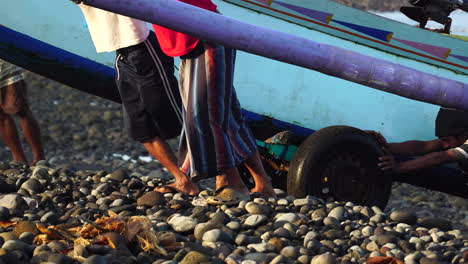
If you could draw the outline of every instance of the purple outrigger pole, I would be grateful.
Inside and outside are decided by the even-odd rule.
[[[453,108],[468,110],[468,84],[423,72],[401,65],[336,47],[289,34],[249,24],[192,6],[175,0],[83,0],[85,4],[113,12],[136,18],[156,24],[206,40],[247,52],[303,67],[380,90],[420,101]]]

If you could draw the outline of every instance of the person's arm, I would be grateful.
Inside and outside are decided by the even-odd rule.
[[[397,143],[388,143],[387,146],[388,151],[393,154],[412,156],[424,155],[430,153],[440,151],[444,149],[444,145],[442,141],[438,139],[433,140],[425,141],[414,140]]]
[[[444,150],[443,142],[438,139],[426,141],[413,140],[396,143],[388,143],[383,135],[379,132],[370,130],[366,130],[366,132],[371,135],[381,144],[385,151],[389,152],[392,154],[411,156],[424,155],[432,152]]]
[[[406,162],[398,163],[393,170],[396,173],[403,173],[412,171],[431,167],[456,161],[458,160],[457,155],[452,152],[448,150],[446,151],[441,151],[430,153],[412,160],[404,161]]]

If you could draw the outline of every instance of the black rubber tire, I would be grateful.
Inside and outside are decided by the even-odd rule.
[[[311,195],[325,199],[333,198],[333,200],[350,201],[361,205],[372,206],[376,205],[382,209],[386,206],[391,192],[392,180],[390,173],[383,173],[377,165],[379,157],[384,154],[377,140],[364,131],[348,126],[332,126],[321,129],[309,136],[300,146],[291,161],[287,179],[287,187],[288,193],[296,197],[303,197]]]

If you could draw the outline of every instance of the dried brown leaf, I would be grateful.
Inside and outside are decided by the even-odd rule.
[[[8,221],[0,221],[0,227],[7,228],[11,226],[14,226],[18,223],[16,222],[15,222],[7,220]]]

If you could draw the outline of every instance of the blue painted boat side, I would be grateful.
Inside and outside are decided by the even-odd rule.
[[[331,125],[347,125],[380,131],[391,141],[400,141],[414,138],[427,139],[434,138],[434,120],[439,107],[366,88],[367,87],[304,69],[246,53],[239,52],[236,64],[236,86],[241,103],[247,110],[295,124],[316,130]],[[266,27],[273,27],[277,30],[300,36],[347,49],[371,56],[402,64],[426,72],[467,83],[468,79],[465,74],[458,74],[453,71],[379,50],[327,34],[302,27],[273,17],[240,7],[231,5],[218,0],[217,4],[224,14],[246,22]]]
[[[329,125],[347,125],[381,131],[391,141],[396,141],[415,138],[426,139],[433,138],[433,124],[438,107],[370,89],[364,86],[349,82],[312,71],[245,53],[239,51],[237,61],[235,85],[242,105],[246,110],[294,124],[300,127],[316,130]],[[87,58],[112,66],[114,58],[113,53],[96,55],[79,8],[64,0],[49,0],[45,6],[42,0],[17,0],[6,2],[6,9],[0,10],[1,23],[21,32]],[[440,76],[468,83],[466,74],[458,74],[453,71],[379,50],[318,31],[311,30],[302,26],[218,0],[216,3],[223,14],[249,23],[273,28],[286,32],[401,64]]]
[[[258,0],[225,0],[228,2],[307,27],[316,30],[388,52],[418,60],[468,74],[468,43],[460,39],[451,38],[448,36],[398,22],[328,0],[273,0],[270,5],[262,3]],[[324,14],[328,16],[327,20],[322,19]]]

